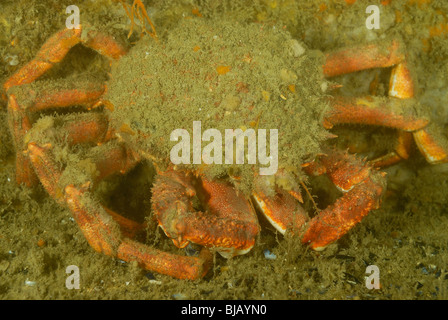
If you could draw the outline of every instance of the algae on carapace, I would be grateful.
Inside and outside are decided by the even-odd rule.
[[[326,86],[321,69],[323,55],[318,51],[309,50],[303,43],[294,39],[281,27],[259,24],[245,24],[232,21],[198,18],[182,19],[178,25],[158,41],[148,37],[141,39],[113,68],[106,99],[114,105],[114,111],[110,112],[111,123],[125,140],[134,148],[165,162],[169,161],[170,151],[176,143],[169,140],[174,129],[186,129],[192,134],[193,121],[201,121],[203,131],[213,127],[223,133],[227,129],[278,129],[278,168],[296,168],[299,172],[301,164],[312,159],[320,150],[320,145],[327,135],[320,122],[327,105],[324,99]],[[259,171],[260,163],[248,165],[246,160],[244,165],[224,164],[207,165],[205,171],[212,175],[225,176],[231,169],[249,183],[255,172]],[[190,169],[204,169],[204,165],[192,164],[184,166]],[[120,130],[124,125],[130,130]],[[131,131],[139,134],[128,134]]]

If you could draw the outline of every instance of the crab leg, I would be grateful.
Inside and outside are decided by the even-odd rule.
[[[31,128],[31,122],[24,109],[20,108],[14,95],[8,97],[8,113],[7,115],[8,123],[16,153],[16,180],[18,184],[23,183],[30,187],[37,184],[38,180],[32,168],[29,158],[23,154],[23,139],[25,135]]]
[[[429,126],[423,129],[417,131],[413,133],[414,138],[416,142],[417,146],[428,162],[433,164],[442,163],[448,162],[448,142],[446,138],[447,137],[443,137],[443,133],[439,132],[441,130],[434,124],[430,124]]]
[[[57,125],[57,129],[53,127],[47,129],[52,137],[60,136],[60,141],[65,140],[68,145],[72,146],[77,144],[90,143],[102,144],[112,138],[112,130],[109,130],[108,125],[108,121],[106,117],[103,113],[98,113],[92,112],[92,113],[69,115],[53,118],[53,126]],[[56,124],[61,120],[61,125]]]
[[[410,147],[409,138],[404,136],[412,133],[418,147],[429,163],[439,163],[448,161],[448,142],[441,132],[441,129],[427,120],[424,116],[418,117],[414,115],[418,113],[413,107],[413,99],[407,99],[401,100],[394,98],[389,99],[373,97],[354,98],[344,97],[334,97],[329,100],[331,107],[324,119],[324,126],[329,129],[334,125],[341,124],[357,124],[380,125],[405,131],[404,133],[399,134],[399,138],[394,151],[389,154],[374,161],[379,163],[375,165],[377,166],[384,164],[390,165],[402,159],[406,159],[410,151]],[[384,162],[387,157],[388,161]]]
[[[412,132],[420,132],[428,125],[429,121],[424,117],[416,117],[414,114],[418,112],[414,109],[415,101],[411,99],[402,100],[391,98],[389,99],[370,96],[361,98],[335,97],[330,99],[331,110],[326,115],[324,119],[324,127],[329,129],[338,124],[355,124],[380,125],[391,128],[398,129],[398,136],[394,150],[382,156],[371,161],[376,167],[389,166],[409,157],[412,143]]]
[[[81,25],[79,29],[64,29],[58,32],[48,39],[37,53],[35,58],[32,60],[7,80],[3,88],[7,94],[9,89],[16,86],[33,82],[35,80],[50,69],[56,64],[62,61],[71,48],[80,43],[81,43],[107,57],[116,60],[125,54],[127,50],[113,38],[95,30]]]
[[[379,125],[411,132],[417,130],[424,128],[430,121],[423,117],[416,117],[415,101],[410,99],[403,100],[394,98],[386,98],[369,96],[367,97],[354,98],[352,97],[334,97],[329,100],[331,107],[325,116],[324,122],[324,126],[329,129],[338,124],[354,124]]]
[[[19,93],[12,88],[33,82],[38,78],[62,60],[73,46],[81,43],[90,48],[111,59],[118,59],[126,53],[126,49],[113,38],[85,26],[78,29],[63,29],[48,39],[38,52],[35,58],[24,66],[6,81],[3,88],[8,98],[8,109],[9,125],[17,151],[16,162],[16,181],[31,186],[36,184],[37,180],[28,161],[22,154],[23,137],[31,127],[30,116],[29,112],[41,110],[48,108],[78,105],[85,105],[89,107],[95,102],[104,91],[104,87],[100,88],[93,88],[88,87],[80,90],[74,89],[69,90],[55,89],[45,90],[36,94],[32,89],[21,92],[22,96],[28,98],[35,95],[32,107],[18,101]]]
[[[405,57],[403,45],[400,41],[394,40],[383,46],[376,44],[365,45],[352,48],[346,48],[328,53],[323,68],[325,77],[330,77],[372,68],[393,66],[389,87],[389,99],[380,100],[372,97],[358,99],[338,97],[330,101],[332,108],[325,118],[324,125],[329,128],[338,123],[344,123],[381,125],[407,131],[412,132],[419,148],[430,163],[448,162],[448,143],[441,133],[437,133],[441,129],[433,127],[432,131],[436,133],[431,137],[425,128],[429,122],[425,117],[417,117],[417,110],[412,110],[415,103],[412,99],[414,95],[414,83]],[[376,165],[390,165],[406,157],[410,151],[409,138],[402,134],[399,138],[395,151],[376,160]],[[397,99],[404,99],[398,103]]]
[[[97,143],[99,146],[92,148],[86,157],[91,165],[95,168],[94,173],[90,178],[94,185],[108,176],[117,172],[124,173],[128,171],[135,166],[139,159],[138,155],[123,147],[114,141],[104,144],[102,142],[109,141],[111,137],[111,133],[108,129],[108,122],[105,116],[101,113],[92,113],[88,114],[83,114],[52,117],[46,117],[38,120],[45,123],[47,127],[40,123],[36,123],[30,134],[25,140],[36,138],[35,131],[39,132],[38,138],[41,144],[45,148],[52,149],[51,143],[43,143],[44,140],[54,140],[65,141],[70,146],[83,143]],[[120,226],[123,233],[128,237],[132,238],[143,230],[144,226],[131,220],[127,219],[104,207],[104,208]],[[42,182],[49,191],[51,196],[55,198],[58,189],[55,184],[58,181],[50,181],[46,180]],[[55,177],[59,181],[59,175]],[[62,122],[60,126],[56,123]],[[30,153],[29,149],[26,153]]]
[[[326,54],[326,59],[323,67],[324,77],[331,77],[345,74],[367,69],[389,67],[404,61],[405,57],[402,43],[396,40],[394,40],[381,47],[377,43],[339,49]]]
[[[30,112],[56,107],[65,107],[79,105],[92,106],[104,92],[105,86],[89,83],[84,85],[84,90],[74,89],[67,89],[60,91],[59,87],[45,90],[35,90],[27,86],[13,89],[10,91],[22,91],[20,96],[15,93],[10,93],[8,99],[8,123],[13,139],[16,151],[16,179],[17,183],[24,183],[29,186],[37,185],[37,179],[31,168],[28,160],[23,156],[24,138],[27,133],[31,128]],[[31,101],[28,97],[32,97]],[[19,97],[26,97],[20,99]]]
[[[307,173],[314,175],[326,174],[344,195],[310,220],[301,205],[288,193],[284,191],[279,192],[273,197],[268,196],[260,190],[255,190],[254,199],[262,212],[277,230],[283,234],[289,229],[295,234],[302,235],[302,243],[307,244],[314,250],[321,250],[329,244],[339,239],[372,210],[379,207],[380,199],[385,187],[384,174],[374,169],[364,162],[357,159],[352,155],[332,150],[328,150],[326,155],[303,167]]]
[[[321,250],[326,246],[340,238],[372,210],[379,207],[380,199],[382,194],[385,189],[385,183],[384,174],[372,168],[366,163],[355,158],[355,156],[345,153],[334,151],[329,151],[328,156],[320,158],[319,162],[315,161],[305,168],[308,172],[312,173],[325,171],[328,176],[333,182],[344,194],[341,198],[337,199],[335,203],[329,206],[308,222],[306,231],[301,241],[308,244],[315,250]]]
[[[111,140],[113,133],[108,128],[108,122],[104,114],[100,113],[83,114],[49,117],[41,118],[30,131],[29,135],[24,138],[25,142],[31,139],[38,139],[41,145],[51,150],[52,146],[48,141],[65,141],[70,146],[83,143],[95,143],[100,145],[91,149],[90,153],[87,157],[95,169],[95,174],[91,176],[91,181],[95,184],[108,176],[117,172],[125,173],[133,167],[139,159],[139,156],[114,142],[110,142],[105,145],[101,143]],[[120,226],[123,233],[128,237],[133,238],[144,229],[143,225],[127,219],[104,207],[104,208]],[[56,199],[61,190],[55,186],[60,177],[56,175],[56,180],[46,180],[42,181],[52,197]],[[25,160],[31,161],[29,156],[30,152],[28,149],[23,155]],[[39,166],[39,168],[48,168],[45,166]],[[51,177],[50,173],[45,174]],[[38,149],[34,149],[36,153]]]
[[[414,82],[406,62],[402,62],[392,69],[389,87],[389,96],[401,99],[410,99],[414,97]],[[375,167],[384,167],[392,165],[398,162],[409,158],[412,144],[412,135],[410,132],[399,130],[396,145],[393,151],[390,152],[385,155],[374,160],[372,162]]]
[[[398,131],[397,144],[396,142],[395,150],[375,159],[371,162],[373,166],[378,168],[385,167],[392,165],[402,160],[405,160],[409,158],[413,138],[411,133],[403,131]]]
[[[189,279],[198,279],[206,274],[210,266],[211,256],[206,249],[197,257],[180,256],[167,253],[134,241],[126,237],[120,229],[120,224],[113,215],[108,214],[108,210],[98,203],[90,191],[90,181],[80,186],[75,186],[71,184],[64,186],[60,186],[60,180],[62,173],[53,158],[50,145],[40,146],[32,141],[28,146],[29,156],[38,176],[48,193],[58,202],[66,205],[69,209],[90,245],[98,252],[127,261],[136,261],[146,269],[178,278]],[[126,219],[122,217],[118,219]]]
[[[391,77],[389,87],[389,96],[403,99],[412,98],[414,95],[414,83],[408,66],[405,60],[404,47],[403,43],[397,40],[392,40],[384,45],[376,44],[376,43],[340,49],[327,53],[325,62],[323,66],[324,77],[332,77],[345,74],[373,68],[385,68],[394,66],[391,73]]]
[[[197,179],[187,176],[181,171],[168,170],[164,172],[160,172],[153,187],[153,210],[157,217],[160,226],[177,247],[184,247],[190,242],[213,248],[225,257],[229,257],[247,253],[253,246],[260,228],[255,214],[248,200],[242,195],[238,195],[233,186],[226,182],[212,181],[205,178]],[[195,196],[207,207],[202,211],[194,208],[193,200]]]
[[[117,143],[110,143],[93,148],[89,155],[91,155],[89,158],[92,164],[94,164],[96,168],[96,177],[92,177],[92,181],[96,183],[113,174],[118,172],[123,174],[134,168],[136,164],[140,159],[139,155],[128,148],[125,148],[121,145]]]

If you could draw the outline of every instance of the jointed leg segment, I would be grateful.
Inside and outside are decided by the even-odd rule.
[[[203,277],[210,266],[211,256],[207,249],[203,250],[199,257],[192,257],[180,256],[163,252],[130,239],[143,229],[136,223],[118,215],[100,204],[94,197],[90,189],[91,185],[89,181],[80,186],[69,184],[65,186],[60,184],[62,172],[54,161],[50,145],[41,146],[33,142],[28,145],[29,156],[40,180],[49,194],[60,203],[67,206],[70,210],[74,218],[90,245],[98,252],[127,261],[136,261],[147,269],[178,278],[195,279]],[[117,156],[113,159],[103,160],[102,164],[111,171],[126,171],[139,159],[128,158],[133,152],[121,152],[122,159]],[[108,156],[112,153],[118,155],[118,151],[114,147],[106,151],[103,156]],[[97,160],[106,158],[100,156]],[[120,162],[124,166],[117,166]]]
[[[29,186],[35,185],[37,180],[26,158],[22,154],[23,150],[23,140],[25,135],[31,128],[30,113],[51,108],[56,108],[80,105],[91,107],[104,92],[106,87],[92,84],[82,89],[56,89],[40,90],[36,93],[32,88],[26,88],[26,94],[22,89],[22,95],[32,102],[21,103],[17,94],[13,88],[32,83],[56,64],[61,62],[71,48],[80,43],[97,51],[101,54],[112,59],[118,59],[126,53],[126,49],[111,37],[84,26],[78,29],[65,29],[57,33],[48,40],[38,52],[33,60],[24,66],[6,81],[3,88],[8,98],[8,121],[17,153],[16,160],[16,179],[19,184],[23,183]]]
[[[9,89],[15,86],[31,83],[50,69],[56,64],[62,61],[71,48],[80,43],[97,51],[101,54],[112,59],[117,60],[127,52],[126,48],[117,42],[113,37],[105,35],[100,32],[81,25],[79,29],[63,29],[48,39],[38,52],[35,58],[23,67],[5,82],[3,88],[7,94]]]
[[[321,250],[329,244],[337,240],[345,234],[357,223],[372,210],[378,208],[382,194],[385,188],[384,175],[364,162],[349,154],[329,149],[326,154],[305,167],[305,171],[311,175],[327,174],[330,180],[345,194],[334,203],[310,219],[299,203],[289,193],[282,191],[278,192],[274,197],[269,197],[260,190],[256,190],[254,197],[262,212],[273,225],[283,234],[288,230],[302,237],[302,243],[307,244],[315,250]]]
[[[448,162],[448,151],[442,145],[444,139],[441,134],[436,134],[440,140],[436,140],[434,136],[428,134],[427,126],[430,121],[413,109],[418,104],[413,100],[414,94],[414,84],[401,42],[395,40],[384,46],[374,44],[337,50],[326,55],[326,61],[323,67],[325,76],[330,77],[372,68],[381,68],[393,66],[389,87],[389,98],[382,99],[373,97],[353,98],[337,97],[330,100],[331,108],[325,118],[324,125],[328,128],[340,123],[380,125],[405,131],[412,132],[419,148],[430,163]],[[409,154],[409,134],[402,134],[397,144],[396,150],[378,160],[376,166],[393,164]]]

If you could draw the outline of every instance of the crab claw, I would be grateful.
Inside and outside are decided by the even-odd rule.
[[[382,194],[385,188],[384,174],[371,167],[364,162],[357,159],[352,155],[333,150],[328,150],[326,155],[304,167],[307,173],[313,175],[327,174],[330,179],[343,194],[336,202],[320,212],[313,219],[308,219],[306,213],[293,196],[283,190],[278,190],[274,196],[269,196],[259,190],[255,191],[254,198],[261,211],[267,218],[281,233],[285,233],[288,229],[302,236],[301,241],[315,250],[321,250],[344,235],[365,216],[372,210],[378,208]]]
[[[190,242],[214,249],[227,258],[249,252],[255,243],[255,239],[260,230],[256,215],[248,199],[236,192],[231,184],[223,181],[212,181],[203,176],[197,178],[182,171],[169,170],[158,174],[153,188],[152,207],[160,226],[177,247],[183,248]]]
[[[257,179],[252,196],[254,204],[276,230],[283,234],[287,233],[287,229],[295,234],[303,233],[303,229],[309,219],[308,215],[301,205],[303,201],[298,185],[295,183],[296,177],[283,170],[279,170],[273,179],[265,176],[261,176]]]

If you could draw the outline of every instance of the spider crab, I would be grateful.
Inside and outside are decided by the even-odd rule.
[[[244,254],[251,249],[260,230],[253,203],[282,234],[290,230],[301,236],[302,242],[317,250],[337,240],[372,210],[378,208],[385,185],[384,175],[372,165],[349,154],[326,147],[311,151],[306,162],[302,157],[299,170],[315,175],[326,174],[345,194],[310,220],[301,205],[300,191],[296,187],[282,188],[277,183],[266,188],[257,183],[250,197],[235,190],[235,186],[228,181],[171,167],[159,171],[152,192],[152,207],[159,225],[178,247],[184,247],[190,242],[204,246],[199,256],[182,256],[161,251],[132,239],[142,226],[115,213],[97,201],[91,187],[106,177],[117,172],[125,173],[141,160],[160,161],[162,153],[145,148],[144,143],[150,143],[155,149],[168,143],[161,138],[155,142],[156,130],[138,119],[146,116],[138,113],[130,122],[115,114],[131,113],[130,105],[141,109],[138,97],[145,96],[145,102],[159,97],[146,95],[141,86],[151,87],[159,94],[161,105],[157,112],[168,110],[170,104],[186,104],[193,99],[193,89],[181,81],[182,91],[167,92],[163,85],[157,86],[158,78],[164,71],[172,83],[177,77],[194,78],[200,83],[205,83],[206,93],[217,92],[221,80],[232,74],[237,103],[232,106],[240,109],[247,93],[262,97],[248,105],[250,110],[263,103],[279,109],[286,99],[294,106],[299,84],[312,74],[298,75],[288,71],[279,73],[288,96],[282,94],[276,99],[260,93],[260,87],[238,78],[242,69],[248,67],[252,78],[269,71],[269,66],[260,65],[255,49],[242,55],[234,53],[231,67],[220,67],[222,56],[209,55],[215,47],[207,48],[207,43],[216,40],[207,37],[206,30],[212,30],[220,42],[216,48],[238,50],[231,45],[236,42],[238,47],[244,47],[244,41],[219,36],[219,30],[226,30],[232,34],[242,29],[251,29],[256,34],[244,40],[263,41],[274,32],[278,40],[269,49],[273,52],[280,46],[286,46],[280,62],[288,64],[304,58],[304,46],[293,39],[284,31],[261,26],[243,26],[228,23],[220,29],[202,19],[200,23],[193,21],[186,22],[203,37],[193,37],[199,44],[181,50],[177,57],[168,50],[169,45],[149,39],[140,42],[129,51],[112,37],[84,26],[79,29],[65,29],[52,36],[32,60],[6,81],[3,88],[8,101],[8,119],[16,150],[16,181],[31,186],[40,181],[51,197],[68,208],[91,246],[97,251],[127,261],[136,261],[146,269],[178,278],[195,279],[203,277],[209,269],[211,258],[209,247],[226,256]],[[391,40],[383,45],[370,44],[345,48],[321,55],[322,61],[315,79],[322,78],[312,89],[322,91],[311,98],[326,106],[312,121],[322,138],[331,136],[326,130],[341,123],[388,126],[402,131],[397,149],[375,163],[381,167],[408,156],[409,136],[413,136],[429,162],[439,162],[447,160],[446,153],[426,130],[428,118],[416,116],[414,112],[414,90],[403,45],[399,40]],[[82,44],[109,58],[115,64],[107,85],[87,81],[80,87],[70,83],[59,86],[42,86],[37,79],[63,59],[69,50],[77,44]],[[322,79],[366,69],[393,67],[388,98],[373,97],[353,98],[328,96],[324,87],[330,83]],[[60,134],[69,145],[92,144],[97,151],[89,156],[89,161],[94,164],[95,174],[82,181],[72,176],[68,178],[53,153],[55,146],[46,137]],[[60,110],[72,106],[80,106],[102,112],[47,117],[46,126],[40,121],[33,123],[33,114],[46,109]],[[200,77],[191,72],[208,62],[213,67]],[[198,210],[192,200],[196,196],[202,201],[204,210]],[[291,177],[285,165],[276,176]],[[180,61],[191,56],[192,61],[187,70]],[[133,76],[123,78],[122,70],[132,70]],[[222,121],[226,114],[221,117],[215,114],[216,121]],[[185,30],[185,25],[172,33]],[[204,56],[203,60],[196,58],[200,53]],[[324,144],[323,138],[316,145]]]

